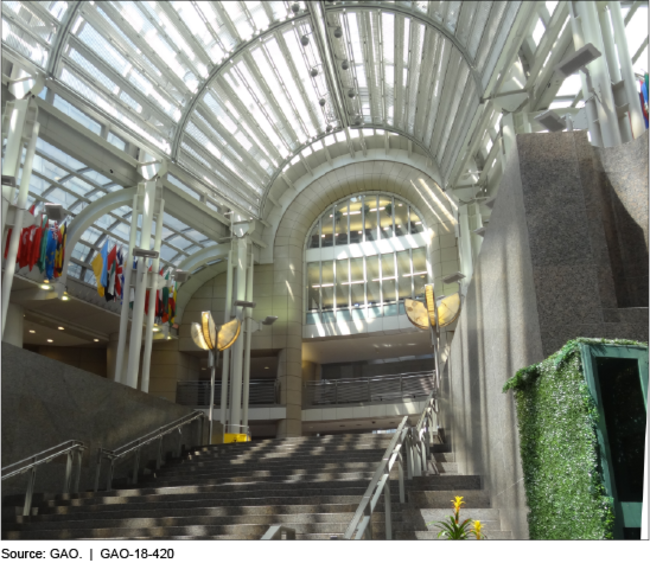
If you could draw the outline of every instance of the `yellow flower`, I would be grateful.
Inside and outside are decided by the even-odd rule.
[[[481,531],[482,526],[480,521],[478,520],[474,520],[472,526],[472,531],[476,537],[478,539],[482,539],[483,535]]]
[[[450,501],[454,504],[454,509],[457,513],[460,509],[461,505],[466,504],[463,500],[464,497],[460,496],[456,496],[454,500]]]

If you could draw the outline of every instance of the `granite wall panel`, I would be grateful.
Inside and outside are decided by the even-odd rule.
[[[114,449],[142,435],[192,412],[190,408],[177,405],[32,352],[2,342],[2,467],[71,439],[83,440],[89,448],[84,453],[81,491],[93,487],[97,447]],[[38,472],[36,482],[36,491],[59,491],[63,481],[64,462],[58,462]],[[21,477],[3,482],[3,496],[23,491]],[[184,432],[183,439],[186,444],[196,443],[195,425]],[[128,466],[118,466],[117,477],[127,474]],[[172,450],[174,438],[167,438],[165,449]],[[143,454],[143,461],[148,458]]]

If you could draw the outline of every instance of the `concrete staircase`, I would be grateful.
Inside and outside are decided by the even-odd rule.
[[[487,539],[512,539],[512,532],[501,530],[498,509],[491,508],[489,492],[482,489],[481,476],[473,475],[459,475],[454,455],[446,444],[435,444],[432,449],[440,474],[413,478],[409,485],[408,520],[412,528],[396,533],[396,539],[436,540],[440,529],[435,524],[453,514],[452,500],[457,496],[462,496],[465,502],[460,511],[461,521],[467,518],[480,521]]]
[[[271,525],[281,524],[294,528],[298,539],[319,539],[342,538],[392,436],[364,434],[265,440],[192,449],[180,459],[170,461],[159,471],[143,470],[137,489],[127,487],[108,492],[60,495],[44,494],[36,496],[31,517],[21,517],[22,498],[5,499],[3,506],[2,539],[259,539]],[[416,478],[407,483],[407,503],[399,504],[396,467],[391,475],[391,500],[394,539],[435,539],[438,530],[426,522],[441,519],[452,512],[450,500],[456,495],[463,495],[467,503],[460,515],[481,519],[489,539],[506,537],[498,528],[498,514],[489,507],[489,498],[482,489],[479,476],[458,475],[452,453],[442,451],[446,446],[436,444],[433,451],[443,474]],[[372,517],[372,533],[375,540],[385,537],[383,498]]]

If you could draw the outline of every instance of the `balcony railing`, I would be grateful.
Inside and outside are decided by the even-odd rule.
[[[427,397],[433,388],[434,382],[432,370],[424,372],[408,373],[395,375],[329,380],[306,383],[303,388],[303,407],[358,403],[374,403],[387,402],[412,398]]]
[[[210,399],[210,382],[202,380],[198,381],[178,382],[177,387],[176,402],[181,405],[185,405],[197,408],[208,408]],[[272,379],[250,380],[249,405],[272,405],[279,404],[279,386],[277,381]],[[220,404],[221,390],[221,381],[215,382],[215,407],[219,408]]]

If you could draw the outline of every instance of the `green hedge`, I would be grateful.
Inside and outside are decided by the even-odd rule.
[[[606,495],[602,473],[596,432],[597,412],[596,406],[588,390],[581,363],[580,343],[597,344],[640,345],[635,341],[580,338],[569,342],[559,351],[540,363],[520,370],[503,386],[503,391],[514,390],[517,411],[525,489],[529,508],[528,522],[530,539],[599,539],[612,538],[614,517],[613,500]]]

